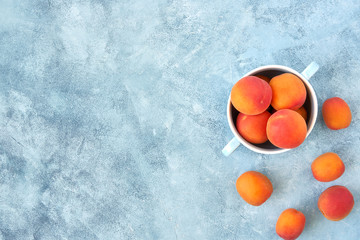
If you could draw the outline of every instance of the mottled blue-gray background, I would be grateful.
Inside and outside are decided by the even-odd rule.
[[[359,239],[360,179],[360,113],[360,2],[356,0],[300,0],[212,0],[105,1],[95,0],[0,0],[0,239],[277,239],[275,224],[279,215],[285,208],[294,207],[304,212],[308,221],[300,239]],[[222,156],[221,149],[232,137],[226,118],[226,104],[232,86],[243,74],[256,67],[269,64],[285,65],[301,71],[314,59],[322,67],[311,80],[319,100],[319,107],[328,97],[339,96],[348,102],[353,114],[352,124],[346,130],[332,131],[325,127],[320,113],[316,126],[307,140],[297,149],[275,156],[260,155],[240,146],[228,159]],[[334,184],[344,185],[353,193],[356,203],[350,215],[339,223],[325,220],[317,208],[317,199],[321,191]],[[235,189],[235,181],[239,175],[248,170],[264,172],[274,184],[274,192],[270,199],[260,207],[250,206],[241,199]],[[310,164],[314,158],[329,150],[339,154],[346,166],[345,174],[334,182],[322,183],[315,181],[310,170]]]

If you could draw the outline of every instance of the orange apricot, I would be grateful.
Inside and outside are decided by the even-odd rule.
[[[301,115],[296,112],[292,110],[287,109],[279,110],[273,114],[271,116],[268,120],[266,130],[269,141],[274,145],[280,148],[294,148],[298,146],[305,140],[307,132],[307,126],[305,121]]]
[[[237,116],[236,125],[236,127],[241,136],[246,140],[251,143],[260,144],[265,142],[268,140],[266,132],[266,128],[267,122],[269,118],[272,115],[268,112],[266,111],[262,113],[257,115],[248,115],[241,113]]]
[[[345,169],[344,163],[341,159],[337,154],[332,152],[328,152],[321,155],[314,160],[311,165],[311,168],[314,178],[322,182],[327,182],[332,181],[338,178],[344,173]]]
[[[334,97],[329,99],[328,99],[323,103],[322,108],[322,113],[324,121],[326,125],[329,129],[336,130],[346,128],[350,125],[352,118],[351,110],[350,109],[347,103],[342,99],[338,97]]]
[[[276,110],[285,109],[289,109],[296,110],[301,107],[304,103],[306,99],[306,89],[304,84],[300,78],[293,74],[289,73],[286,73],[273,77],[269,83],[272,89],[273,93],[271,104]]]
[[[262,79],[268,83],[269,83],[271,79],[269,77],[262,75],[254,75],[257,77]]]
[[[301,107],[297,110],[295,111],[298,113],[303,117],[306,122],[307,120],[307,111],[306,110],[303,106]]]
[[[236,183],[236,187],[239,194],[246,202],[254,206],[259,206],[265,202],[271,195],[273,191],[273,187],[269,179],[263,174],[259,172],[253,171],[249,171],[244,173],[237,179]]]
[[[231,102],[236,109],[240,112],[249,115],[256,115],[261,113],[265,111],[270,105],[272,97],[272,92],[271,88],[269,84],[263,80],[257,77],[253,76],[246,76],[238,81],[233,87],[231,91]]]
[[[351,211],[354,205],[354,199],[352,194],[347,188],[343,186],[336,185],[326,189],[326,190],[322,192],[318,200],[318,207],[321,212],[328,220],[337,221],[341,220],[347,216]]]
[[[276,233],[282,238],[286,240],[293,240],[299,237],[304,229],[306,220],[305,216],[302,212],[297,210],[293,208],[289,208],[289,209],[284,210],[280,215],[277,221],[276,226]]]

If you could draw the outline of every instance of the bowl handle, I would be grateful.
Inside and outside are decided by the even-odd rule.
[[[301,74],[306,80],[308,80],[318,71],[319,67],[319,65],[315,62],[314,61],[312,62],[305,68]]]
[[[239,140],[235,137],[223,148],[222,152],[224,156],[229,156],[240,144]]]

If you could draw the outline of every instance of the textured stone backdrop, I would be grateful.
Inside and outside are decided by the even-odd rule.
[[[293,207],[303,211],[307,218],[306,228],[299,239],[359,239],[360,179],[360,120],[360,2],[356,0],[283,1],[275,0],[201,0],[136,0],[132,1],[68,0],[0,0],[0,239],[242,239],[276,239],[275,222],[284,208]],[[226,118],[226,104],[232,86],[243,74],[256,67],[269,64],[282,64],[301,71],[314,59],[321,68],[311,80],[321,105],[326,98],[340,96],[348,102],[353,113],[353,121],[348,129],[337,131],[327,130],[320,113],[316,126],[309,137],[299,148],[283,154],[272,156],[260,155],[240,146],[228,159],[222,156],[221,149],[232,137]],[[324,189],[335,184],[345,185],[354,193],[355,203],[352,213],[339,223],[325,220],[317,208],[317,198]],[[249,170],[264,172],[274,184],[274,193],[262,207],[247,206],[235,190],[235,182],[239,174]],[[334,151],[341,156],[346,166],[345,174],[333,183],[319,183],[311,176],[310,163],[315,157],[327,151]]]

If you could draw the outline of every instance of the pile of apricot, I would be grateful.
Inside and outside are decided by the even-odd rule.
[[[290,73],[284,73],[274,77],[271,80],[263,76],[247,76],[239,80],[233,87],[231,93],[231,100],[232,104],[239,112],[236,122],[237,129],[241,136],[250,143],[259,144],[266,142],[268,140],[277,147],[282,148],[294,148],[298,146],[305,140],[307,132],[307,127],[306,123],[307,113],[303,105],[305,103],[307,92],[302,80],[295,75]]]
[[[298,146],[305,140],[307,131],[307,112],[303,105],[306,99],[306,89],[301,79],[291,73],[285,73],[269,79],[263,76],[248,76],[241,79],[233,86],[231,93],[231,101],[233,105],[239,112],[236,122],[237,131],[247,141],[256,144],[264,143],[269,140],[272,144],[280,148],[294,148]],[[318,199],[318,207],[321,213],[329,220],[338,221],[346,217],[351,211],[354,205],[354,199],[352,193],[344,186],[335,185],[328,188],[322,192]],[[257,171],[247,171],[236,180],[236,188],[240,196],[249,204],[259,207],[271,197],[274,187],[268,177]],[[311,165],[311,170],[314,178],[321,182],[330,182],[340,177],[345,172],[345,166],[342,160],[336,153],[330,152],[321,155],[314,159]],[[336,130],[347,128],[351,122],[351,112],[349,107],[343,99],[335,97],[326,100],[323,104],[322,109],[323,120],[329,129]],[[280,215],[275,227],[276,233],[282,238],[288,240],[298,238],[305,227],[306,217],[302,212],[292,208],[284,210]]]
[[[318,207],[321,213],[328,219],[334,221],[338,221],[346,217],[351,211],[354,205],[354,199],[352,193],[344,186],[335,185],[324,190],[319,197],[318,202]],[[249,204],[256,206],[260,206],[269,199],[273,191],[273,186],[270,180],[262,173],[254,171],[247,171],[240,176],[236,182],[236,188],[240,196]],[[345,169],[344,163],[336,153],[329,152],[319,156],[312,162],[311,167],[312,172],[315,179],[322,182],[329,182],[337,179],[344,173]],[[292,208],[290,208],[283,211],[280,215],[276,224],[276,233],[285,240],[295,239],[301,234],[305,226],[306,218],[302,212]]]

